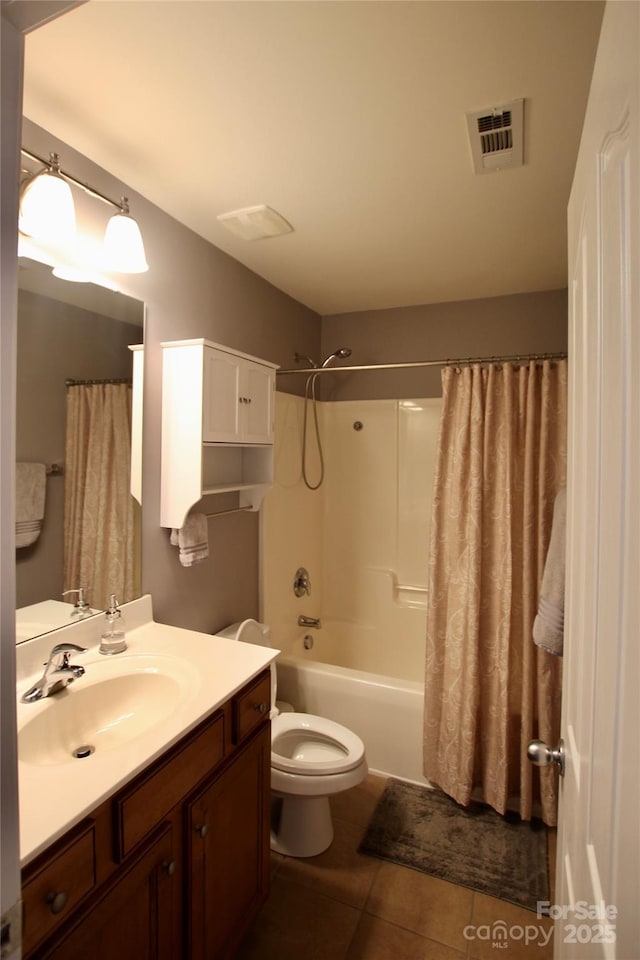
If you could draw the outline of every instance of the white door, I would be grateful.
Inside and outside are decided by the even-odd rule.
[[[640,788],[639,655],[640,635],[640,145],[639,140],[640,4],[613,1],[606,8],[569,208],[570,381],[567,546],[567,583],[562,734],[567,754],[566,774],[561,784],[557,888],[555,899],[555,958],[605,958],[629,960],[640,957]]]

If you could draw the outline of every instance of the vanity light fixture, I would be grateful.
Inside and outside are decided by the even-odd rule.
[[[60,173],[60,159],[58,153],[51,153],[46,168],[26,180],[22,189],[20,205],[19,224],[19,231],[29,237],[47,243],[57,242],[63,244],[67,244],[73,241],[76,232],[75,209],[70,186]]]
[[[111,217],[107,225],[104,240],[105,269],[120,273],[140,273],[148,270],[142,238],[137,222],[131,217],[129,211],[128,198],[122,196],[120,204],[120,212]]]
[[[58,153],[50,153],[48,161],[23,147],[21,152],[31,160],[43,165],[43,169],[26,177],[21,188],[19,227],[21,238],[27,238],[31,249],[40,248],[42,261],[51,263],[52,259],[57,270],[76,274],[76,279],[89,273],[104,271],[112,273],[142,273],[148,270],[142,238],[138,224],[130,215],[128,200],[125,196],[116,201],[87,184],[82,182],[60,167],[60,159]],[[89,264],[74,251],[76,233],[74,204],[70,184],[78,187],[91,196],[117,209],[107,224],[100,261]]]

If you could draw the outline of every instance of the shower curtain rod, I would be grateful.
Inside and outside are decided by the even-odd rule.
[[[504,356],[495,356],[480,358],[466,358],[439,360],[353,365],[332,366],[312,368],[288,368],[276,370],[277,375],[283,375],[304,374],[311,375],[340,372],[354,372],[376,370],[385,370],[430,367],[460,366],[478,363],[491,363],[522,362],[567,359],[567,353],[528,354]]]
[[[65,387],[85,385],[121,384],[131,385],[133,381],[129,378],[116,378],[94,379],[77,379],[67,378],[65,381]]]

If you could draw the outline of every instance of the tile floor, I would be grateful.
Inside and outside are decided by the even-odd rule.
[[[335,835],[331,848],[319,856],[303,860],[272,854],[271,894],[237,955],[237,960],[482,960],[501,957],[517,960],[552,960],[554,943],[550,935],[551,921],[537,919],[535,913],[410,869],[358,854],[356,850],[385,784],[385,779],[370,775],[363,784],[332,799]],[[491,939],[465,937],[465,927],[472,925],[482,937],[489,935],[496,920],[507,928],[508,940],[494,944]],[[532,942],[524,944],[527,933]]]

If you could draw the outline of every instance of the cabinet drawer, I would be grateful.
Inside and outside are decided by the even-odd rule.
[[[253,684],[235,697],[233,701],[233,735],[235,745],[243,741],[269,714],[271,699],[270,685],[271,677],[270,671],[260,675]]]
[[[94,888],[96,882],[95,859],[95,834],[93,821],[86,821],[66,838],[60,848],[47,853],[46,860],[40,867],[36,866],[32,874],[29,868],[26,874],[27,878],[23,887],[24,915],[23,950],[26,954],[54,930],[56,926],[69,916],[79,901]]]
[[[200,726],[170,753],[169,758],[139,777],[114,800],[116,837],[116,859],[122,860],[168,813],[174,806],[224,759],[224,714],[220,712]]]

